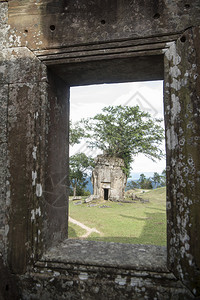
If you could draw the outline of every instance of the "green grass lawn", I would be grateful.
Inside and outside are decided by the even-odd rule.
[[[146,191],[142,194],[140,189],[136,191],[137,195],[145,200],[149,200],[149,202],[141,203],[139,200],[134,203],[120,203],[108,201],[96,201],[96,206],[88,207],[87,204],[74,205],[74,202],[70,201],[69,208],[71,217],[83,223],[88,227],[95,228],[101,232],[101,234],[93,233],[86,240],[90,240],[112,242],[139,244],[166,245],[166,188],[157,188],[159,189]],[[69,238],[76,238],[84,234],[84,230],[79,227],[74,225],[69,222],[69,226],[71,229],[69,232]],[[109,206],[109,208],[99,208],[104,205]]]
[[[83,229],[77,225],[73,224],[69,222],[68,227],[68,234],[69,238],[78,238],[80,237],[86,233],[86,230]]]

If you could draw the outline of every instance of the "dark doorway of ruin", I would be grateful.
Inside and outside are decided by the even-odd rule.
[[[108,197],[109,189],[105,188],[104,189],[104,200],[108,200]]]

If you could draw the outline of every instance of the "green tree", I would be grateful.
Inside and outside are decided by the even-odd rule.
[[[98,114],[94,117],[89,119],[83,120],[86,130],[88,133],[89,138],[88,142],[90,147],[96,147],[106,152],[110,156],[116,156],[122,158],[125,164],[124,172],[128,177],[130,170],[130,165],[135,155],[142,153],[153,160],[163,158],[163,153],[159,148],[164,138],[164,131],[160,124],[161,120],[152,118],[149,113],[146,113],[140,110],[138,105],[134,107],[124,106],[110,106],[103,108],[102,113]]]
[[[161,186],[166,186],[166,170],[164,169],[161,174]]]
[[[143,174],[140,174],[140,177],[138,181],[139,185],[141,189],[151,189],[153,188],[151,178],[145,178],[147,177]]]
[[[81,126],[79,122],[75,122],[73,125],[71,120],[70,122],[70,127],[69,140],[69,144],[72,146],[76,145],[74,144],[79,144],[81,140],[85,135],[85,131],[84,130]]]
[[[161,184],[161,176],[156,172],[155,171],[152,179],[152,180],[155,185],[155,188],[159,187]]]
[[[134,189],[139,188],[139,187],[138,183],[132,180],[127,182],[126,190],[130,190]]]
[[[87,184],[87,177],[88,177],[91,170],[94,165],[94,161],[91,157],[87,157],[84,153],[78,153],[70,157],[69,164],[69,175],[70,185],[72,186],[73,190],[73,194],[74,198],[77,194],[77,191],[80,195],[84,193],[84,190]]]
[[[145,183],[146,177],[144,174],[140,174],[140,178],[139,178],[138,182],[141,188],[144,188],[142,187]]]

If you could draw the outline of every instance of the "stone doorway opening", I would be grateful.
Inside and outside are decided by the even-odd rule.
[[[104,188],[104,200],[108,200],[109,190],[110,189]]]

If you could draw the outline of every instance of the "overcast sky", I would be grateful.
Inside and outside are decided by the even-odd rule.
[[[150,82],[141,82],[114,84],[109,84],[73,87],[70,90],[70,118],[73,122],[78,121],[82,118],[92,117],[101,111],[103,107],[111,105],[127,105],[132,106],[139,105],[141,110],[151,113],[151,115],[157,118],[163,118],[163,81],[152,81]],[[161,173],[165,168],[165,159],[164,159],[155,163],[141,154],[136,157],[132,166],[132,173],[156,172]],[[70,149],[70,155],[72,155],[79,151],[95,155],[99,153],[87,149],[84,143],[81,144],[77,145]],[[163,150],[164,148],[164,141],[163,143]]]

